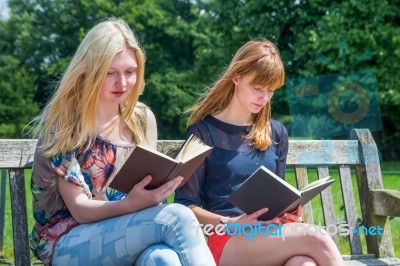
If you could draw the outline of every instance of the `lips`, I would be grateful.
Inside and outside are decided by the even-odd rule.
[[[117,96],[121,96],[127,91],[114,91],[111,93]]]

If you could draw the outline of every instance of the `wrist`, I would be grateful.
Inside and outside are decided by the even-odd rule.
[[[230,218],[229,216],[222,216],[220,219],[220,223],[223,224],[229,224]]]

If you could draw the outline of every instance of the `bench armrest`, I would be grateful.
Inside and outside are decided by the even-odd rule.
[[[385,216],[393,216],[400,217],[400,191],[396,190],[382,189],[372,189],[371,192],[373,211],[374,215]]]

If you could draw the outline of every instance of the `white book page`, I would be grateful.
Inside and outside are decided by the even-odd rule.
[[[210,147],[207,145],[200,139],[194,135],[191,135],[185,143],[184,145],[175,159],[179,162],[185,162],[208,150]]]
[[[328,176],[323,178],[322,178],[315,181],[305,186],[302,190],[303,191],[304,191],[317,186],[327,182],[330,178],[330,176]]]

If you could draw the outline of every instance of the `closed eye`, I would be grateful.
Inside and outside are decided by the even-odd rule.
[[[132,74],[137,72],[137,69],[135,68],[130,68],[126,70],[126,73]]]

